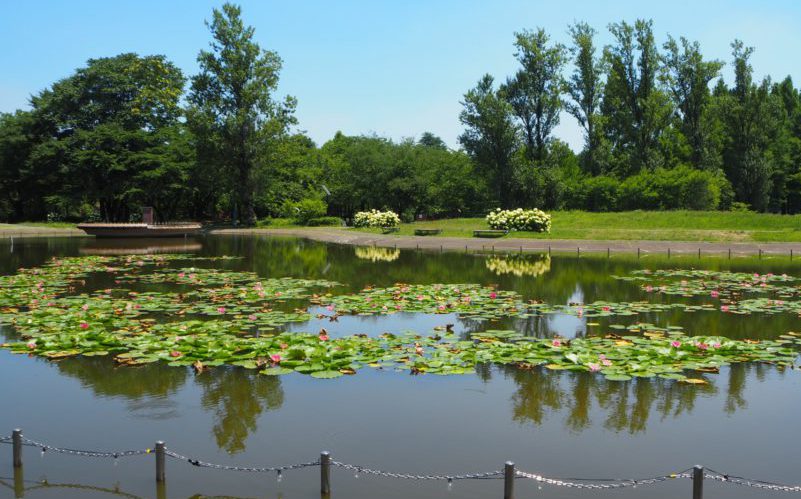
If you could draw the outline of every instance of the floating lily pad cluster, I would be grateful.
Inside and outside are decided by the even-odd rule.
[[[768,362],[787,367],[795,361],[801,340],[793,333],[768,341],[740,341],[719,337],[687,336],[677,327],[662,328],[646,323],[608,326],[619,333],[571,340],[531,338],[512,331],[485,331],[462,339],[445,330],[426,337],[413,333],[372,337],[360,334],[331,339],[324,330],[318,334],[278,332],[282,324],[309,321],[308,305],[323,306],[331,320],[342,314],[376,315],[402,312],[457,315],[481,321],[556,313],[590,317],[628,316],[679,309],[687,312],[719,309],[717,304],[658,303],[650,301],[555,305],[525,299],[517,293],[474,284],[400,284],[384,288],[367,288],[357,293],[335,295],[326,291],[337,283],[323,280],[260,277],[256,273],[220,269],[172,266],[183,260],[202,260],[188,255],[60,258],[34,269],[21,269],[16,275],[0,277],[0,320],[12,324],[21,340],[1,345],[13,351],[56,359],[72,356],[112,355],[122,365],[136,365],[164,360],[174,366],[192,366],[199,371],[224,364],[259,370],[262,374],[273,375],[300,372],[324,379],[351,374],[365,367],[404,370],[412,373],[453,374],[472,372],[478,364],[489,363],[595,372],[614,380],[656,376],[690,382],[704,382],[688,376],[688,372],[712,372],[732,362]],[[712,289],[708,283],[714,282],[719,294],[726,289],[729,313],[801,312],[801,302],[781,298],[751,297],[738,301],[746,274],[662,270],[662,274],[636,275],[630,279],[673,279],[689,290]],[[775,293],[790,293],[796,278],[784,276],[759,277],[760,289],[772,286]],[[119,287],[95,290],[86,289],[86,279],[95,274],[107,274]],[[660,291],[670,292],[672,284],[660,284]],[[295,301],[301,309],[290,310]]]
[[[669,270],[642,270],[634,271],[631,276],[614,276],[618,279],[623,280],[645,282],[641,288],[647,292],[661,293],[666,295],[725,297],[729,298],[747,294],[772,294],[783,298],[798,297],[801,293],[801,287],[798,278],[784,274],[779,275],[770,273],[766,274],[703,270],[673,269]]]

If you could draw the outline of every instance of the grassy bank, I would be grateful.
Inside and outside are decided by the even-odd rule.
[[[790,216],[744,212],[640,211],[608,213],[595,213],[576,211],[552,212],[552,230],[550,234],[515,232],[506,237],[548,239],[635,240],[705,241],[712,242],[801,242],[801,216]],[[414,235],[414,229],[442,229],[442,236],[459,237],[472,237],[473,230],[489,228],[483,218],[460,218],[402,224],[398,235]],[[381,233],[379,229],[357,229],[368,232]]]

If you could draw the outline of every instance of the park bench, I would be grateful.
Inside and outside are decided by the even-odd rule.
[[[473,237],[488,238],[495,238],[502,237],[509,232],[505,230],[473,230]]]
[[[382,229],[382,233],[385,234],[393,233],[395,232],[399,232],[400,228],[398,227],[383,227]]]
[[[414,229],[414,234],[418,236],[423,236],[436,235],[441,234],[442,230],[443,229]]]

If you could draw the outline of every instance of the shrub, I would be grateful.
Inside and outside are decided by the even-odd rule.
[[[395,212],[389,211],[381,211],[373,209],[369,211],[357,212],[354,216],[353,223],[354,227],[371,227],[375,228],[390,227],[395,227],[400,225],[400,218]]]
[[[333,216],[326,216],[324,217],[318,217],[309,219],[306,224],[308,226],[342,226],[344,222],[341,218]]]
[[[525,210],[521,208],[513,210],[502,210],[499,208],[487,215],[486,220],[490,227],[497,230],[511,230],[541,232],[550,232],[551,224],[551,216],[540,210],[536,209]]]
[[[303,225],[308,225],[308,220],[325,216],[327,210],[327,206],[325,202],[319,199],[311,198],[306,198],[296,202],[285,201],[282,207],[282,215],[293,220],[296,224]]]

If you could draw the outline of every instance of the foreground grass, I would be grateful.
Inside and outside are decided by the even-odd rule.
[[[595,213],[576,211],[552,212],[552,229],[550,234],[515,232],[505,237],[547,239],[703,241],[713,242],[801,242],[801,216],[765,214],[745,212],[639,211],[608,213]],[[441,237],[473,237],[473,230],[489,229],[483,218],[460,218],[402,224],[396,235],[414,235],[414,229],[442,229]],[[382,233],[380,229],[356,229],[367,232]]]

